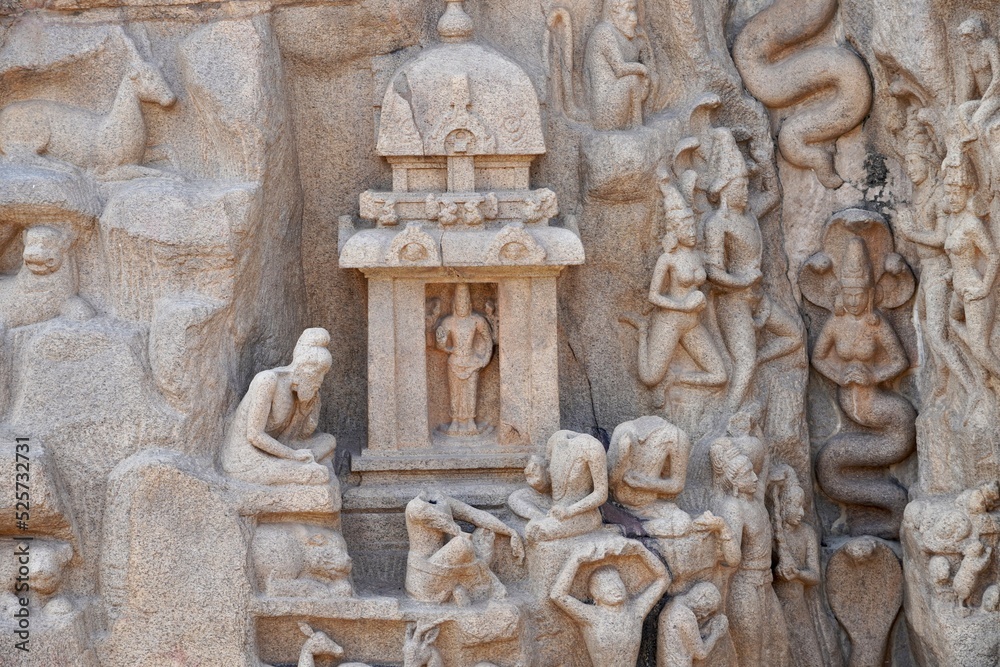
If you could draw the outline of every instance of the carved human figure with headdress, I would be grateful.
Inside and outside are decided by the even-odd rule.
[[[639,328],[638,378],[646,385],[655,388],[664,381],[671,363],[679,347],[683,348],[700,369],[681,373],[677,382],[693,386],[720,386],[726,382],[726,374],[722,359],[712,338],[701,319],[706,305],[705,295],[699,289],[707,278],[701,253],[696,249],[697,237],[694,214],[674,185],[667,181],[661,181],[666,227],[662,241],[663,251],[656,264],[648,293],[648,301],[656,307],[648,320],[637,315],[625,315],[620,320]],[[663,395],[657,394],[657,405],[662,405]]]
[[[772,472],[768,483],[772,498],[772,517],[777,555],[776,580],[773,586],[783,608],[791,640],[791,654],[796,665],[825,665],[824,656],[838,650],[834,644],[832,627],[821,625],[828,615],[822,607],[822,600],[816,587],[821,581],[819,542],[815,529],[805,521],[805,493],[794,470],[786,464],[779,464]]]
[[[861,429],[844,428],[829,438],[817,457],[816,472],[822,488],[829,496],[850,506],[847,524],[852,535],[873,535],[891,540],[897,536],[907,493],[889,474],[889,467],[906,459],[915,448],[915,412],[908,401],[885,385],[909,368],[909,360],[896,331],[881,309],[902,307],[914,292],[914,279],[905,261],[893,249],[891,232],[881,215],[853,208],[833,216],[824,233],[824,250],[810,257],[803,268],[798,282],[806,299],[832,312],[822,324],[812,351],[811,362],[817,371],[837,385],[838,404],[846,416]]]
[[[716,128],[713,132],[713,154],[711,162],[716,176],[709,192],[719,198],[719,207],[706,219],[704,232],[707,276],[716,295],[716,312],[720,331],[733,362],[729,388],[729,408],[736,410],[747,397],[755,369],[758,365],[793,352],[802,347],[802,336],[799,326],[765,294],[761,286],[762,274],[761,269],[763,242],[757,219],[749,209],[749,174],[746,162],[731,131],[726,128]],[[758,329],[773,334],[773,340],[758,351]]]
[[[1000,359],[990,345],[995,318],[996,302],[993,289],[1000,266],[1000,254],[983,220],[974,210],[975,178],[968,160],[958,151],[953,151],[946,159],[942,167],[944,179],[944,201],[940,213],[944,222],[938,226],[944,234],[942,245],[951,265],[953,292],[951,300],[950,315],[952,328],[967,345],[976,361],[993,377],[1000,380]]]
[[[486,317],[472,310],[469,286],[463,282],[455,285],[451,314],[445,317],[437,327],[435,336],[437,349],[448,353],[448,372],[451,422],[440,428],[445,434],[455,436],[470,436],[482,433],[489,425],[476,423],[479,374],[491,359],[495,341],[493,329]]]
[[[777,598],[771,584],[772,528],[764,500],[758,493],[758,480],[749,457],[730,438],[718,438],[710,446],[710,456],[713,474],[712,511],[724,519],[735,537],[734,549],[738,566],[731,576],[726,592],[726,612],[740,667],[757,667],[761,665],[780,667],[789,665],[788,631]]]
[[[813,351],[812,362],[819,372],[842,387],[870,387],[894,378],[906,369],[909,363],[900,341],[894,330],[875,306],[875,286],[864,240],[858,236],[848,241],[839,276],[839,292],[836,311],[821,331]]]
[[[303,484],[325,484],[331,480],[331,467],[326,463],[336,450],[336,441],[332,435],[315,432],[319,422],[321,404],[319,392],[324,376],[332,364],[332,357],[328,349],[329,333],[323,328],[310,328],[303,332],[294,348],[291,365],[258,372],[229,423],[222,452],[222,468],[229,476],[245,481],[268,485]]]
[[[602,18],[589,36],[585,56],[585,72],[589,89],[592,127],[598,130],[627,130],[641,127],[643,123],[643,105],[651,91],[651,75],[654,68],[652,50],[648,40],[639,25],[637,0],[604,0]]]
[[[914,112],[908,120],[904,133],[904,167],[913,187],[913,200],[911,205],[900,210],[896,217],[898,231],[903,237],[917,245],[917,253],[920,260],[921,277],[918,292],[924,316],[924,328],[931,353],[937,362],[937,366],[944,375],[953,374],[970,395],[976,391],[974,378],[960,355],[955,343],[949,338],[948,311],[952,295],[950,262],[944,248],[946,217],[939,212],[942,200],[942,187],[934,172],[940,159],[930,127]],[[947,386],[943,381],[937,386],[942,392]]]

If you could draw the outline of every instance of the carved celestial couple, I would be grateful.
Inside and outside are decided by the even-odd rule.
[[[680,372],[674,380],[679,384],[699,387],[717,387],[729,382],[727,406],[735,411],[749,396],[754,373],[759,365],[795,352],[803,345],[799,326],[763,291],[761,266],[763,243],[758,222],[749,208],[749,175],[746,162],[730,130],[721,127],[713,131],[714,182],[711,187],[720,205],[708,215],[699,235],[695,213],[665,173],[660,175],[666,226],[661,257],[657,261],[647,299],[656,307],[648,320],[630,313],[620,319],[639,328],[638,374],[641,381],[652,389],[664,382],[680,346],[695,365],[695,370]],[[729,375],[716,342],[703,320],[708,298],[715,299],[714,311],[721,337],[732,362]],[[772,339],[762,345],[762,336],[770,335]],[[661,394],[656,394],[656,405],[662,405]],[[709,297],[699,288],[707,284]],[[698,238],[705,239],[700,249]]]

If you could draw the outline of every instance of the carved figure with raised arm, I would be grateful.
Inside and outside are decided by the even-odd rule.
[[[918,113],[913,113],[908,120],[904,133],[904,167],[913,187],[913,200],[910,206],[901,209],[896,215],[897,231],[904,238],[916,244],[921,273],[918,293],[924,317],[924,329],[930,350],[943,376],[953,375],[971,397],[977,390],[974,377],[950,337],[948,312],[952,296],[951,267],[945,248],[947,215],[942,214],[942,186],[936,177],[937,165],[941,162],[930,128]],[[937,387],[943,392],[946,387],[946,382],[940,382]]]
[[[695,661],[703,661],[708,657],[720,639],[728,633],[729,625],[728,617],[719,612],[722,601],[720,591],[710,582],[701,582],[696,584],[687,592],[671,599],[660,613],[658,624],[656,667],[692,667]]]
[[[319,422],[321,405],[319,392],[325,375],[332,365],[332,357],[328,349],[329,333],[320,327],[304,330],[295,346],[290,365],[260,372],[254,378],[229,423],[221,456],[223,470],[231,477],[249,482],[268,485],[325,484],[330,482],[332,470],[327,462],[335,452],[336,442],[332,435],[315,432]]]
[[[969,162],[962,153],[956,150],[948,155],[942,167],[944,179],[944,202],[941,211],[944,221],[938,228],[945,234],[942,244],[951,264],[953,290],[950,307],[951,327],[969,348],[975,360],[994,378],[994,382],[1000,382],[1000,359],[990,346],[996,313],[996,300],[993,290],[1000,267],[1000,253],[983,219],[974,211],[973,204],[976,181]]]
[[[761,267],[763,243],[758,221],[749,208],[749,174],[746,162],[731,131],[726,128],[716,128],[713,132],[713,151],[712,162],[716,177],[709,191],[719,198],[719,206],[705,221],[704,235],[707,277],[715,293],[717,317],[720,331],[732,361],[728,400],[729,409],[736,410],[747,398],[755,370],[759,365],[801,349],[803,339],[799,325],[763,292]],[[758,350],[758,333],[761,329],[774,337]]]
[[[646,567],[654,573],[653,581],[637,592],[630,592],[617,568],[610,564],[600,564],[608,559],[608,553],[596,544],[588,544],[573,552],[560,573],[550,593],[551,600],[577,623],[593,664],[605,667],[634,667],[638,659],[644,619],[663,594],[669,584],[669,577],[662,563],[638,542],[629,541],[614,551],[616,556],[633,555],[642,559]],[[570,593],[580,568],[585,564],[599,564],[588,577],[588,591],[595,604],[587,604]]]
[[[531,488],[514,491],[507,502],[515,513],[529,520],[525,528],[525,536],[531,542],[551,540],[577,536],[598,530],[602,524],[600,508],[608,499],[607,457],[603,445],[591,436],[561,429],[548,439],[546,460],[532,459],[525,472]]]
[[[495,535],[503,535],[509,538],[511,549],[516,560],[521,561],[524,554],[521,539],[515,531],[491,514],[439,492],[424,492],[406,504],[405,519],[409,542],[405,583],[406,592],[412,598],[423,602],[442,603],[452,602],[464,606],[484,597],[499,599],[506,597],[506,588],[490,568],[493,561]],[[462,521],[476,526],[473,533],[465,533],[456,521]]]
[[[695,386],[722,386],[726,380],[725,367],[714,341],[701,319],[706,305],[705,295],[698,289],[707,280],[702,254],[696,249],[697,235],[695,216],[675,186],[663,179],[660,186],[663,197],[666,227],[662,241],[663,251],[656,264],[648,293],[648,300],[655,308],[648,320],[636,315],[625,315],[620,320],[639,329],[638,374],[642,383],[654,389],[663,382],[679,347],[683,348],[700,369],[681,374],[676,380],[680,383]],[[656,399],[658,405],[662,405],[664,396],[658,392]]]
[[[590,95],[591,125],[598,130],[628,130],[643,126],[643,105],[651,90],[651,74],[655,71],[651,46],[639,24],[637,0],[604,0],[602,18],[590,35],[587,43],[584,68]]]
[[[718,438],[710,446],[710,456],[713,473],[712,511],[726,521],[735,538],[733,547],[738,565],[729,582],[726,598],[726,612],[740,667],[756,667],[760,665],[786,666],[790,664],[788,633],[779,603],[771,584],[772,580],[771,564],[772,530],[764,499],[758,496],[758,480],[749,457],[729,438]]]
[[[467,283],[458,283],[455,287],[451,314],[445,317],[437,327],[435,336],[437,349],[448,353],[448,370],[451,422],[438,428],[446,434],[453,436],[470,436],[477,435],[488,429],[489,425],[477,423],[475,419],[477,403],[479,374],[490,361],[496,340],[491,325],[485,316],[472,310],[470,292]]]
[[[838,404],[846,416],[861,429],[848,426],[829,438],[819,453],[816,466],[817,479],[828,496],[849,506],[847,526],[851,534],[896,538],[907,498],[906,490],[890,476],[888,466],[905,460],[915,448],[915,412],[907,399],[882,386],[899,376],[909,367],[909,359],[893,327],[880,309],[901,307],[914,292],[914,278],[904,260],[894,252],[891,234],[884,220],[876,214],[854,209],[835,214],[824,232],[824,250],[810,257],[800,273],[799,285],[805,298],[833,313],[823,324],[814,344],[811,359],[816,370],[837,385]]]

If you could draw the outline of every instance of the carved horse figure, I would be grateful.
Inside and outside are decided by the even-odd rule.
[[[169,108],[176,98],[158,67],[144,59],[135,43],[121,29],[120,36],[129,55],[126,72],[119,85],[113,104],[106,114],[95,113],[83,108],[42,99],[13,102],[0,111],[0,149],[8,157],[18,161],[38,162],[40,156],[67,162],[105,178],[120,179],[144,175],[149,171],[139,167],[146,149],[146,127],[142,109],[143,101]],[[148,41],[141,32],[140,39],[148,54]]]

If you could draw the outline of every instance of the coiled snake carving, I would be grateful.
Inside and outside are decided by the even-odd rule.
[[[889,467],[906,459],[915,449],[915,412],[909,402],[887,385],[907,370],[910,364],[904,348],[885,312],[904,306],[914,292],[915,281],[909,266],[894,250],[891,232],[881,215],[858,209],[849,209],[834,215],[824,230],[822,250],[810,257],[800,272],[799,285],[805,299],[830,312],[817,337],[810,356],[814,368],[837,385],[838,404],[849,422],[826,442],[816,458],[817,481],[828,496],[848,506],[848,528],[851,535],[872,535],[888,539],[896,539],[908,492],[889,475]]]
[[[846,48],[830,46],[811,46],[802,50],[795,47],[818,34],[831,22],[838,8],[838,0],[774,0],[773,4],[752,17],[738,36],[733,47],[733,59],[749,92],[771,109],[781,109],[804,102],[802,108],[784,120],[778,136],[778,146],[784,159],[798,167],[814,170],[819,181],[827,188],[836,189],[844,182],[834,165],[836,139],[858,125],[868,113],[872,99],[872,84],[865,65],[858,55]]]

